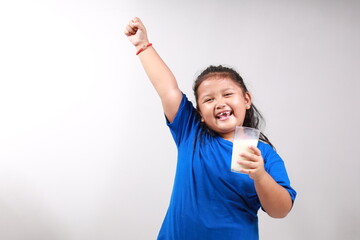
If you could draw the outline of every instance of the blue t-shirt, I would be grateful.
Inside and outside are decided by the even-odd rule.
[[[158,236],[158,240],[217,240],[221,239],[228,240],[249,240],[258,239],[258,220],[257,213],[261,205],[255,189],[253,180],[247,174],[235,173],[230,170],[232,150],[232,143],[218,136],[214,137],[206,133],[200,134],[201,128],[199,114],[184,94],[178,112],[173,122],[168,124],[178,149],[178,159],[173,190],[168,210]],[[275,151],[267,144],[259,142],[257,147],[261,150],[266,171],[273,177],[276,182],[286,188],[294,201],[297,193],[291,187],[283,161]]]

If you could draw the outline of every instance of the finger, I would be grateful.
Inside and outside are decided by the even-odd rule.
[[[240,172],[246,174],[250,175],[251,174],[253,170],[249,169],[241,169]]]
[[[128,31],[130,30],[125,29],[124,32],[126,36],[130,36],[135,34],[131,32]]]
[[[128,25],[125,30],[125,34],[128,36],[136,34],[136,30],[130,26]]]
[[[127,29],[130,33],[135,34],[137,30],[138,29],[133,27],[129,25],[128,24]]]
[[[237,163],[244,169],[252,169],[256,168],[257,165],[256,162],[252,161],[238,161]]]
[[[135,32],[137,29],[136,25],[134,21],[134,20],[130,20],[128,24],[128,26],[134,30]]]
[[[142,22],[138,17],[135,17],[134,19],[130,21],[129,25],[133,28],[136,29],[145,30],[145,27]]]
[[[261,152],[260,149],[255,146],[249,146],[249,148],[255,155],[260,156],[261,156]]]
[[[143,24],[140,18],[136,17],[131,21],[136,24],[143,25]]]
[[[253,162],[258,161],[258,158],[259,156],[255,154],[251,153],[242,153],[239,155],[249,161]]]
[[[126,36],[130,36],[131,35],[127,29],[126,30],[125,28],[124,33]]]

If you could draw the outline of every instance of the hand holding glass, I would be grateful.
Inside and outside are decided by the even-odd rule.
[[[246,169],[245,167],[238,163],[238,161],[245,160],[244,158],[239,155],[244,152],[251,153],[253,152],[249,149],[249,146],[257,146],[260,133],[261,132],[257,129],[247,127],[237,126],[235,129],[233,144],[233,148],[231,166],[231,171],[236,172],[240,172],[241,169]]]

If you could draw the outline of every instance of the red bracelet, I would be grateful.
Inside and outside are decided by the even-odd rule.
[[[150,44],[145,45],[137,51],[136,55],[140,54],[142,52],[148,48],[148,47],[152,46],[152,43],[148,43]]]

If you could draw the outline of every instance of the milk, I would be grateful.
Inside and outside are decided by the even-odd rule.
[[[258,140],[259,139],[241,139],[239,140],[235,140],[233,143],[233,148],[231,166],[231,171],[236,172],[240,172],[241,169],[245,169],[247,168],[243,166],[238,163],[236,162],[245,159],[239,155],[244,152],[253,153],[248,147],[251,146],[257,146]]]

